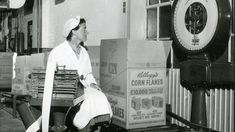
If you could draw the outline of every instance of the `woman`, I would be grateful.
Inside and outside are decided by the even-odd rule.
[[[73,124],[79,129],[84,128],[89,122],[93,118],[100,115],[110,114],[110,118],[112,115],[112,111],[109,103],[106,97],[100,90],[92,74],[91,62],[88,54],[86,50],[82,45],[87,39],[86,21],[78,16],[77,17],[70,19],[65,23],[63,35],[66,39],[65,41],[53,49],[50,54],[48,58],[45,81],[44,90],[42,109],[42,132],[48,132],[51,101],[52,92],[53,86],[54,74],[57,64],[61,66],[65,65],[65,69],[76,69],[80,77],[80,81],[84,87],[84,100],[80,98],[74,100],[75,105],[76,105],[83,101],[80,106],[80,110],[76,114],[73,120]]]

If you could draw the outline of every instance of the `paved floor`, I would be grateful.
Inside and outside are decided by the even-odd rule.
[[[0,132],[25,132],[25,128],[20,117],[17,114],[17,118],[14,118],[12,114],[12,110],[10,107],[0,106]],[[175,125],[168,125],[160,127],[143,128],[141,129],[126,130],[115,125],[111,124],[107,126],[106,127],[106,128],[101,129],[102,131],[100,132],[157,132],[189,132],[189,130],[185,128],[180,127]],[[190,132],[192,132],[191,130]]]

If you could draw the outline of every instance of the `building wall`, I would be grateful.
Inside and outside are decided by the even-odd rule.
[[[33,43],[32,47],[35,48],[39,47],[42,48],[52,48],[64,41],[62,34],[64,24],[68,19],[79,15],[83,17],[87,20],[88,39],[86,43],[88,45],[100,45],[100,40],[105,39],[123,38],[136,39],[146,39],[146,1],[142,0],[99,0],[99,2],[92,0],[81,1],[77,0],[66,0],[63,2],[55,5],[55,0],[38,0],[42,2],[42,18],[40,18],[38,8],[39,10],[39,6],[37,0],[35,0],[32,14],[24,15],[24,7],[22,7],[18,10],[19,14],[19,31],[23,32],[25,36],[24,40],[24,48],[27,49],[27,38],[28,40],[27,31],[27,25],[29,21],[33,21]],[[42,24],[42,28],[40,31],[40,20]],[[39,34],[41,31],[41,39]]]
[[[147,18],[146,7],[146,0],[128,0],[127,8],[128,8],[127,26],[127,37],[131,39],[140,39],[145,40],[146,38],[146,22]]]
[[[126,13],[123,13],[123,2],[126,0],[99,0],[99,2],[92,0],[81,1],[77,0],[66,0],[63,2],[55,5],[54,1],[42,0],[42,48],[47,48],[54,47],[63,41],[65,39],[62,37],[63,25],[68,19],[79,15],[83,17],[87,20],[87,29],[89,33],[88,36],[88,41],[85,43],[88,45],[99,45],[101,39],[117,38],[121,38],[126,37],[126,27],[125,29],[126,21]]]

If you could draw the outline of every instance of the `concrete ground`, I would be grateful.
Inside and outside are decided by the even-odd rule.
[[[12,108],[4,106],[0,104],[0,132],[25,132],[25,128],[19,115],[18,114],[16,118],[13,117],[12,112]],[[183,128],[176,125],[171,125],[171,124],[164,126],[158,127],[144,128],[140,129],[126,130],[117,126],[113,124],[111,124],[105,127],[106,128],[101,129],[101,132],[157,132],[188,132],[190,131],[186,128]],[[190,132],[192,132],[191,130]]]

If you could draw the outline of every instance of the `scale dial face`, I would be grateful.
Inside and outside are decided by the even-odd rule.
[[[192,52],[204,50],[210,42],[215,34],[218,22],[218,8],[216,0],[178,0],[175,6],[175,8],[173,14],[173,28],[176,38],[179,42],[180,48],[187,52]]]

